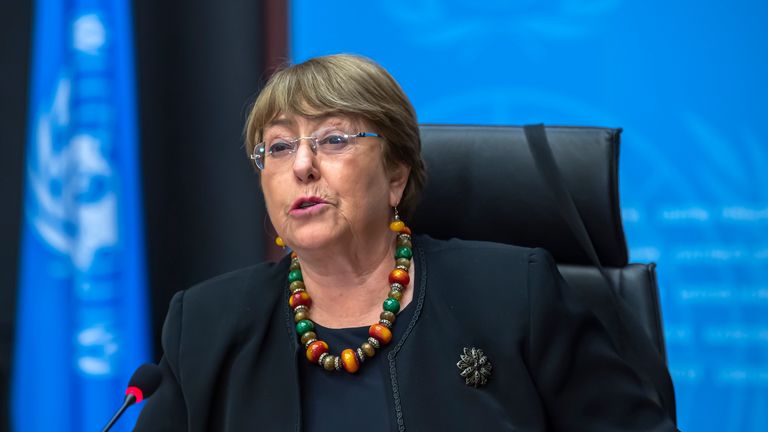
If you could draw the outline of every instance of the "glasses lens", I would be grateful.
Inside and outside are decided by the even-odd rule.
[[[327,131],[323,131],[317,135],[317,144],[319,149],[324,153],[331,154],[345,152],[349,147],[352,137],[342,132],[335,130],[331,130]]]
[[[318,131],[309,137],[294,138],[288,137],[269,137],[263,142],[259,144],[254,148],[254,152],[251,157],[260,169],[264,169],[266,157],[270,159],[270,164],[279,165],[291,160],[290,155],[295,153],[302,140],[311,140],[310,146],[315,153],[321,153],[331,155],[344,153],[350,150],[353,146],[356,136],[347,134],[335,128],[330,128]]]
[[[325,151],[330,152],[337,152],[346,148],[349,144],[350,139],[349,135],[338,133],[331,133],[331,134],[317,139],[317,145]]]
[[[264,143],[260,143],[255,146],[251,155],[251,158],[259,169],[264,170],[264,151],[265,153],[264,147],[265,147]]]
[[[295,144],[291,140],[283,138],[275,138],[269,142],[268,149],[268,153],[273,157],[277,159],[284,157],[292,152],[294,148]]]

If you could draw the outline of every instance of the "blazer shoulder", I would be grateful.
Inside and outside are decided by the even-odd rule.
[[[272,311],[285,293],[284,289],[289,261],[283,260],[277,263],[262,263],[223,274],[197,284],[176,294],[172,300],[167,321],[175,315],[180,321],[176,325],[180,333],[190,336],[194,335],[201,336],[205,334],[219,332],[227,333],[239,331],[261,323],[270,316]]]
[[[423,254],[424,263],[426,268],[422,268],[421,275],[428,273],[430,281],[435,282],[446,292],[463,293],[467,286],[472,286],[473,298],[483,299],[492,298],[503,298],[506,303],[528,304],[528,288],[531,283],[545,277],[559,278],[558,270],[548,251],[541,248],[532,248],[492,242],[453,239],[449,240],[437,240],[426,237],[417,237],[414,243],[417,254]],[[500,282],[507,288],[498,291]],[[483,305],[488,306],[484,300]]]
[[[224,303],[235,304],[241,304],[245,297],[252,295],[267,295],[278,287],[281,279],[285,279],[287,264],[284,259],[277,263],[265,262],[228,272],[196,284],[184,291],[184,306],[198,303],[209,307]]]

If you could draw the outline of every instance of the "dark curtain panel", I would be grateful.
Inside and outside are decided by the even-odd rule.
[[[253,0],[160,2],[153,0],[134,0],[134,11],[137,71],[140,115],[147,251],[156,357],[160,357],[159,334],[170,297],[177,291],[218,274],[262,261],[264,257],[264,209],[257,176],[253,171],[243,149],[242,131],[248,107],[264,80],[265,44],[262,2]]]
[[[26,138],[27,110],[27,97],[32,7],[31,1],[0,1],[0,153],[0,196],[2,200],[0,215],[0,431],[9,431],[9,390],[16,297],[17,274],[22,200],[23,157]]]

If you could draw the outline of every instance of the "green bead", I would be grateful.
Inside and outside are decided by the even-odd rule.
[[[307,332],[310,331],[314,330],[314,325],[312,321],[307,319],[306,319],[299,321],[296,325],[296,329],[298,334],[302,335]]]
[[[404,247],[398,247],[396,251],[395,258],[403,258],[410,259],[412,256],[412,251],[410,248],[406,247],[402,246]]]
[[[391,298],[387,298],[384,302],[383,305],[383,309],[390,312],[394,313],[398,313],[400,309],[400,305],[399,301],[396,300]]]
[[[293,270],[289,272],[288,277],[289,283],[291,283],[295,281],[303,281],[303,277],[301,271],[302,270]]]

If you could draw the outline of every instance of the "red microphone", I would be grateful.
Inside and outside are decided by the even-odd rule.
[[[159,366],[152,364],[144,364],[136,370],[130,379],[123,404],[105,427],[102,432],[108,432],[127,408],[151,396],[158,388],[162,380],[162,373]]]

